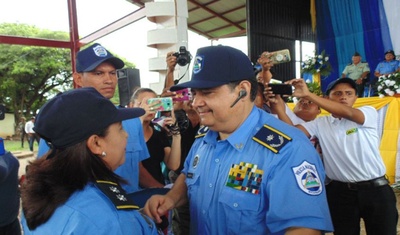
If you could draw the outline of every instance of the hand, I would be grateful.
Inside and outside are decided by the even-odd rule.
[[[363,83],[363,79],[361,78],[360,78],[356,80],[356,84],[362,85],[361,84]]]
[[[269,102],[269,103],[272,113],[277,113],[280,111],[285,112],[285,103],[280,94],[274,94],[270,86],[269,88],[267,83],[266,85],[265,83],[264,96]]]
[[[273,68],[273,64],[271,60],[270,59],[270,58],[272,55],[270,52],[266,51],[264,52],[260,55],[260,56],[257,61],[262,67],[262,70],[269,70],[272,66]]]
[[[148,104],[148,102],[147,102],[149,98],[145,98],[140,102],[135,102],[134,107],[139,107],[145,110],[145,114],[140,117],[141,121],[142,120],[148,115],[151,114],[155,114],[157,111],[157,109],[160,105],[161,104],[160,101],[151,103],[152,104]]]
[[[173,92],[168,89],[171,87],[166,87],[168,88],[164,88],[160,96],[161,97],[170,97],[174,98],[176,96],[176,92]]]
[[[284,83],[289,84],[290,84],[295,87],[294,91],[292,95],[293,96],[298,97],[296,98],[306,97],[310,95],[310,92],[306,83],[304,79],[301,78],[297,79],[293,79]]]
[[[167,196],[163,195],[154,195],[148,199],[144,207],[143,208],[143,212],[158,223],[162,222],[161,216],[165,215],[168,211],[174,208],[174,203],[172,199]]]
[[[167,53],[166,61],[168,70],[173,71],[174,71],[175,67],[177,63],[177,59],[174,55],[173,57],[174,52],[172,51]]]

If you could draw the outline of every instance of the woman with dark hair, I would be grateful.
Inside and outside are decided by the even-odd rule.
[[[172,109],[170,116],[161,118],[162,120],[156,124],[154,124],[157,111],[156,107],[161,105],[159,104],[154,105],[156,106],[146,107],[146,114],[140,117],[142,124],[146,144],[150,154],[148,159],[142,161],[143,165],[158,183],[158,187],[162,188],[166,184],[164,175],[162,171],[161,163],[164,163],[168,170],[176,170],[179,168],[181,160],[181,137],[180,130],[173,111]],[[156,98],[157,94],[152,89],[146,88],[140,88],[134,92],[131,98],[130,107],[143,107],[142,103],[146,103],[148,99]],[[170,141],[168,135],[172,136]],[[155,125],[156,125],[160,128],[155,128]]]
[[[131,202],[120,185],[126,182],[112,171],[119,167],[125,160],[125,148],[128,135],[122,127],[121,121],[143,115],[144,109],[118,109],[108,100],[93,88],[80,88],[57,96],[44,105],[41,109],[37,117],[34,130],[47,141],[51,149],[45,156],[32,162],[27,173],[26,180],[22,187],[22,200],[23,214],[22,223],[25,235],[32,234],[159,234],[153,221],[139,212],[137,206]]]

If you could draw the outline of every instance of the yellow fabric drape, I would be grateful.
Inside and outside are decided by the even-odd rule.
[[[316,13],[315,0],[310,0],[310,12],[311,18],[312,32],[315,32],[316,26]]]
[[[398,148],[398,143],[400,124],[400,98],[392,97],[385,97],[381,98],[377,97],[369,97],[367,98],[358,98],[353,107],[355,108],[368,105],[374,107],[377,111],[387,105],[388,105],[383,126],[383,132],[381,140],[380,149],[381,155],[386,167],[387,173],[390,183],[395,183],[396,163],[396,156]],[[322,109],[320,115],[328,115],[329,113]],[[292,103],[288,103],[289,108],[294,109],[294,104]]]

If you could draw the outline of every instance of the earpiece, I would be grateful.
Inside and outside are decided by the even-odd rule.
[[[242,89],[239,91],[239,94],[237,99],[236,99],[230,107],[232,108],[238,101],[247,95],[247,94],[246,90]]]
[[[242,89],[241,89],[239,93],[238,99],[240,99],[246,96],[247,94],[246,90]]]

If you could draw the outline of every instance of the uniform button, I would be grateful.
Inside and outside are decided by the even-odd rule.
[[[218,163],[219,161],[219,159],[215,159],[215,162]]]
[[[238,207],[238,203],[234,203],[233,205],[234,207]]]
[[[209,187],[211,188],[213,186],[210,182]]]

